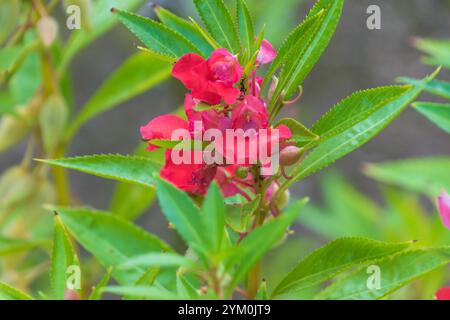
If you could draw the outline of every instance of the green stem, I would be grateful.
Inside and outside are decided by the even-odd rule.
[[[268,187],[260,176],[259,174],[260,166],[255,166],[253,172],[256,179],[256,193],[261,195],[261,200],[258,208],[255,215],[255,222],[253,227],[251,231],[258,227],[263,225],[268,211],[267,207],[265,203],[265,195]],[[261,265],[259,260],[255,265],[250,271],[247,278],[247,292],[249,299],[255,299],[259,288]]]
[[[52,172],[57,192],[58,198],[58,205],[66,206],[70,204],[70,191],[67,174],[66,170],[62,168],[58,167],[52,167]],[[63,158],[65,154],[65,147],[60,147],[55,151],[54,158]]]

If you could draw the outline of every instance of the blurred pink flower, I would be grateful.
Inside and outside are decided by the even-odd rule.
[[[438,290],[438,292],[436,294],[436,299],[439,300],[450,300],[450,287],[445,287]]]
[[[441,218],[443,223],[445,227],[450,229],[450,195],[446,192],[444,191],[439,195],[438,200],[438,207]]]

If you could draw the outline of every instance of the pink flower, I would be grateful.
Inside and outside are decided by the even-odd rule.
[[[194,159],[195,153],[203,153],[200,151],[179,151],[182,152],[189,152],[191,157],[190,164],[176,164],[172,161],[171,150],[166,150],[166,161],[164,167],[161,169],[160,176],[173,184],[178,188],[186,192],[197,195],[205,195],[217,172],[217,167],[213,166],[208,166],[204,164],[194,164]]]
[[[251,129],[262,129],[268,127],[268,120],[269,116],[265,106],[263,102],[254,96],[246,96],[242,102],[236,106],[234,108],[232,112],[232,125],[234,129],[242,129],[245,131]]]
[[[444,191],[439,195],[438,200],[438,207],[441,218],[443,223],[445,227],[450,229],[450,195],[446,192]]]
[[[450,287],[445,287],[438,290],[438,292],[436,294],[436,299],[439,300],[450,300]]]
[[[141,127],[140,130],[141,136],[143,140],[148,141],[155,139],[167,140],[171,140],[172,134],[174,130],[181,129],[188,129],[188,123],[181,118],[175,115],[163,115],[157,117],[153,119],[146,125]],[[152,151],[159,148],[150,143],[147,149],[148,151]]]
[[[175,65],[172,72],[173,76],[178,79],[190,90],[193,97],[213,105],[219,104],[222,100],[227,104],[232,104],[236,101],[240,94],[239,89],[233,87],[242,77],[243,70],[235,56],[234,56],[225,49],[222,48],[214,51],[208,60],[204,60],[201,56],[194,54],[187,54],[181,58]]]
[[[208,66],[210,71],[210,75],[214,81],[217,81],[227,85],[231,86],[239,81],[242,76],[243,70],[235,56],[234,56],[225,49],[223,48],[214,51],[211,56],[207,61]]]
[[[270,43],[270,42],[264,39],[261,44],[261,46],[256,60],[258,65],[268,64],[274,60],[277,54],[277,52]]]

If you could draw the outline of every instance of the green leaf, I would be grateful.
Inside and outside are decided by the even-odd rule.
[[[368,237],[374,239],[383,239],[383,227],[385,224],[385,220],[382,209],[372,200],[360,191],[354,186],[342,175],[335,172],[325,174],[320,180],[323,201],[326,205],[322,210],[313,205],[307,205],[299,219],[300,224],[324,238],[329,240],[333,240],[340,237],[349,236]]]
[[[180,300],[181,298],[177,295],[167,290],[160,288],[155,287],[139,286],[109,286],[104,289],[103,292],[111,293],[117,295],[126,296],[132,298],[140,299],[157,300]]]
[[[80,244],[88,251],[94,255],[105,268],[113,267],[124,263],[133,257],[151,252],[160,252],[171,251],[170,247],[157,237],[134,225],[129,222],[107,213],[79,208],[55,208],[65,225]],[[138,267],[130,270],[114,269],[112,275],[120,284],[127,285],[132,284],[148,270]]]
[[[200,51],[205,58],[209,57],[214,50],[213,46],[209,43],[208,39],[205,38],[204,33],[200,32],[196,26],[193,23],[178,16],[156,4],[154,9],[159,19],[167,26],[178,32],[183,36],[194,44]]]
[[[89,300],[101,300],[102,298],[103,289],[106,287],[110,279],[112,271],[112,269],[110,266],[104,276],[98,284],[92,288],[92,291],[89,297]]]
[[[78,266],[78,261],[70,239],[64,226],[59,216],[55,214],[54,223],[54,236],[52,254],[52,260],[50,276],[54,298],[58,300],[64,300],[64,295],[67,288],[67,271],[70,266],[74,265]]]
[[[189,246],[191,246],[198,254],[203,255],[208,245],[208,240],[205,233],[206,227],[203,222],[203,220],[199,209],[187,194],[177,188],[165,180],[159,179],[156,181],[157,189],[157,194],[161,208],[168,221],[173,224],[176,230]]]
[[[429,56],[423,58],[423,62],[427,64],[439,66],[444,66],[450,69],[450,40],[444,39],[446,40],[426,39],[417,39],[415,43],[416,47],[423,52],[428,54]]]
[[[144,0],[129,0],[125,1],[121,0],[103,0],[101,1],[95,1],[92,7],[92,12],[81,12],[82,15],[86,14],[90,14],[92,24],[90,28],[83,27],[78,30],[72,30],[70,33],[71,35],[64,49],[62,60],[59,67],[59,72],[63,74],[73,58],[76,54],[90,43],[112,28],[117,22],[117,20],[111,12],[111,8],[118,6],[120,6],[124,9],[134,11]]]
[[[0,300],[33,300],[33,298],[27,294],[2,282],[0,282]]]
[[[115,215],[121,216],[123,218],[132,221],[139,217],[153,202],[156,197],[156,193],[154,188],[146,187],[138,185],[131,185],[124,183],[119,183],[114,192],[110,207],[110,211]]]
[[[279,82],[274,94],[274,100],[277,100],[282,91],[285,91],[285,99],[289,99],[296,92],[303,81],[312,69],[328,45],[337,26],[342,11],[344,0],[318,0],[307,16],[307,19],[320,13],[320,18],[314,23],[314,27],[308,30],[309,32],[304,34],[298,42],[293,42],[294,45],[288,55],[283,69],[279,78]]]
[[[394,161],[377,164],[371,164],[366,166],[364,172],[371,177],[384,183],[393,184],[407,189],[426,194],[434,198],[439,194],[442,188],[450,191],[450,175],[442,173],[450,172],[450,157],[430,157],[428,158],[422,158]]]
[[[256,229],[247,235],[238,245],[234,254],[230,259],[227,264],[230,265],[238,264],[229,287],[231,291],[239,284],[253,266],[279,241],[286,232],[288,228],[294,221],[297,218],[308,199],[304,199],[294,203],[279,217]]]
[[[156,21],[125,11],[117,9],[114,9],[113,13],[117,14],[121,22],[150,49],[156,53],[178,59],[182,56],[188,53],[195,52],[201,54],[201,52],[188,40],[179,33]]]
[[[13,238],[6,238],[0,236],[0,257],[5,256],[12,255],[26,251],[32,250],[41,247],[45,248],[50,246],[52,241],[42,240],[33,240]]]
[[[317,250],[302,260],[280,283],[275,289],[271,295],[274,296],[302,291],[310,287],[324,282],[334,277],[338,274],[350,268],[367,264],[374,260],[406,250],[412,245],[412,242],[398,243],[389,243],[361,238],[342,238],[336,240]]]
[[[446,132],[450,134],[450,104],[445,104],[426,102],[413,103],[413,107],[423,115],[438,126],[440,128]]]
[[[116,267],[119,269],[130,269],[138,267],[143,267],[147,269],[151,267],[156,267],[160,268],[169,267],[180,267],[195,268],[195,263],[192,261],[178,254],[172,253],[148,253],[150,254],[139,255],[141,256],[131,257],[128,261]]]
[[[138,52],[124,62],[101,86],[83,107],[71,125],[66,133],[66,138],[69,139],[74,135],[79,128],[89,120],[103,112],[107,111],[140,94],[169,78],[171,71],[171,65],[156,58],[151,57],[145,52]]]
[[[132,156],[112,155],[93,155],[87,156],[49,160],[36,160],[50,165],[79,171],[100,177],[133,184],[150,187],[154,185],[152,174],[160,171],[160,164],[155,162],[148,158]]]
[[[193,300],[199,300],[199,295],[197,291],[185,276],[179,275],[178,275],[176,281],[177,279],[177,291],[178,295],[182,297],[186,297],[186,299]]]
[[[5,40],[9,37],[10,33],[14,31],[20,20],[20,16],[22,4],[21,2],[14,0],[3,0],[0,4],[0,21],[2,21],[2,26],[0,29],[0,47]]]
[[[147,208],[149,208],[156,198],[156,192],[154,188],[140,185],[131,185],[127,183],[118,183],[113,193],[110,203],[110,210],[113,214],[118,215],[128,220],[134,220],[143,214]],[[136,156],[146,157],[157,163],[162,167],[164,160],[164,150],[150,152],[146,151],[147,143],[140,143],[134,154]]]
[[[432,80],[434,81],[430,81],[425,87],[424,90],[428,92],[442,97],[448,99],[450,99],[450,82],[443,81],[437,80]],[[399,82],[408,83],[406,84],[416,85],[420,84],[421,80],[419,79],[410,78],[406,77],[401,77],[396,80]]]
[[[344,99],[332,108],[314,124],[311,130],[316,134],[320,136],[320,140],[314,143],[317,144],[341,133],[367,118],[374,113],[384,107],[391,102],[402,97],[411,87],[409,86],[386,86],[357,92]]]
[[[41,62],[39,54],[35,52],[33,52],[26,57],[21,66],[13,75],[8,82],[11,95],[14,100],[16,105],[23,105],[28,104],[31,100],[36,91],[39,87],[41,83],[42,79],[41,74]]]
[[[213,183],[211,186],[202,206],[201,210],[201,214],[203,219],[203,225],[208,227],[209,229],[207,233],[211,251],[216,253],[220,251],[224,237],[225,225],[225,212],[226,210],[224,201],[220,190],[216,183]]]
[[[304,178],[319,170],[324,168],[340,158],[353,151],[364,144],[386,127],[392,121],[418,96],[423,89],[423,85],[410,89],[396,99],[388,102],[383,106],[360,122],[343,132],[329,139],[322,143],[306,157],[304,161],[292,171],[293,179],[284,184],[282,188],[287,188],[295,182]],[[431,76],[426,78],[423,82],[424,85],[435,76],[436,72]]]
[[[275,1],[271,0],[247,0],[247,3],[253,15],[257,20],[259,25],[264,24],[271,27],[267,30],[266,37],[273,44],[278,46],[283,40],[280,36],[288,33],[296,24],[298,17],[299,7],[306,1],[302,0],[279,0]],[[280,17],[283,17],[283,23],[280,23]]]
[[[383,258],[372,263],[378,267],[381,273],[381,285],[380,289],[370,289],[367,282],[370,275],[367,270],[367,268],[363,268],[339,280],[320,293],[316,298],[321,299],[345,300],[352,299],[365,300],[380,299],[402,287],[414,280],[421,277],[434,270],[450,263],[450,247],[444,247],[440,248],[417,249]]]
[[[283,124],[289,127],[292,133],[292,137],[291,140],[293,140],[298,144],[304,144],[308,142],[314,141],[319,139],[319,136],[307,128],[302,124],[296,120],[291,118],[284,118],[279,121],[278,122],[275,127],[279,126],[279,125]]]
[[[234,54],[237,54],[241,52],[241,47],[235,24],[230,13],[222,0],[194,0],[195,5],[200,16],[203,22],[214,39],[221,45]]]
[[[281,68],[286,63],[286,59],[291,55],[296,44],[297,44],[301,41],[305,42],[307,40],[306,37],[313,32],[322,18],[323,11],[320,12],[307,18],[293,30],[283,42],[274,60],[271,64],[265,76],[264,81],[262,85],[262,89],[264,89],[275,74],[277,70]]]
[[[236,9],[237,25],[239,34],[246,54],[250,56],[255,41],[254,26],[252,18],[249,10],[245,1],[246,0],[236,0]]]

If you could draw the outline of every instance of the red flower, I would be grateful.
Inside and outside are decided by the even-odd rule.
[[[232,125],[234,129],[242,129],[245,131],[251,129],[255,129],[255,130],[267,128],[269,115],[263,102],[254,96],[246,96],[242,102],[236,106],[234,108],[232,112]]]
[[[170,115],[165,115],[159,116],[150,121],[147,125],[141,127],[140,130],[141,136],[143,140],[148,141],[155,139],[167,140],[171,140],[173,131],[180,129],[188,129],[188,123],[177,115]],[[150,143],[147,149],[148,151],[152,151],[159,148]]]
[[[218,168],[215,178],[219,186],[224,197],[231,197],[235,195],[240,194],[247,198],[249,196],[238,186],[241,184],[245,184],[244,180],[236,178],[236,173],[238,166],[232,165],[232,166]],[[248,179],[244,179],[247,180],[252,179],[249,173]]]
[[[439,300],[450,300],[450,287],[445,287],[438,290],[438,292],[436,294],[436,299]]]
[[[232,104],[236,101],[240,94],[239,90],[232,86],[239,81],[242,76],[243,70],[235,56],[234,56],[225,49],[219,49],[214,51],[208,60],[204,60],[201,56],[194,54],[187,54],[181,58],[175,65],[172,72],[173,76],[181,81],[191,92],[193,97],[213,105],[219,104],[222,100],[227,104]]]
[[[159,175],[164,179],[170,182],[183,191],[197,195],[205,195],[218,170],[215,166],[208,166],[202,163],[200,164],[194,164],[194,158],[196,154],[201,157],[202,155],[202,151],[180,151],[181,155],[185,152],[189,152],[190,160],[190,164],[180,163],[182,164],[174,163],[172,157],[172,150],[166,150],[166,162]]]
[[[256,60],[258,65],[268,64],[274,60],[277,54],[277,52],[270,43],[270,42],[264,39],[261,44],[261,46]]]
[[[231,120],[227,117],[215,110],[214,109],[202,111],[196,111],[195,108],[198,105],[199,101],[195,99],[188,93],[185,98],[184,106],[186,115],[188,119],[189,125],[189,130],[192,132],[196,131],[194,126],[196,121],[202,123],[202,130],[204,131],[210,129],[218,129],[224,132],[226,129],[231,127]]]

